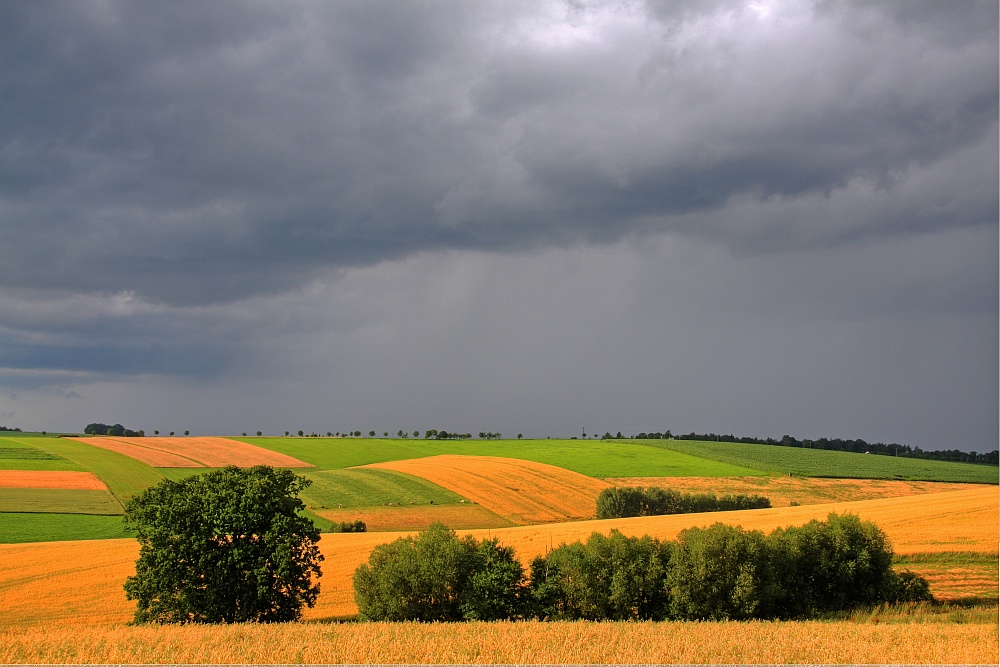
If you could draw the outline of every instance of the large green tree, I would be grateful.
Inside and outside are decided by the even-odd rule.
[[[165,480],[126,503],[125,524],[137,532],[141,548],[134,575],[124,583],[128,599],[137,601],[135,622],[277,622],[299,619],[303,605],[313,607],[318,594],[321,556],[318,548],[319,532],[310,519],[299,514],[305,507],[297,496],[311,481],[289,471],[262,466],[242,470],[232,466],[179,481]]]

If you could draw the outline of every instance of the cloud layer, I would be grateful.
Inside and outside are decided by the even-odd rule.
[[[429,419],[530,423],[540,436],[581,420],[570,405],[627,429],[672,428],[654,415],[704,429],[896,439],[923,437],[930,407],[939,404],[977,448],[996,442],[998,11],[994,2],[266,3],[38,2],[0,5],[0,363],[10,395],[0,414],[42,421],[70,404],[110,410],[139,384],[192,410],[178,395],[217,396],[238,387],[252,415],[274,400],[273,422],[294,411],[303,422],[323,405],[304,396],[335,396],[363,419],[372,401],[410,421]],[[283,403],[278,388],[298,377],[304,386]],[[220,417],[207,428],[242,430]],[[583,381],[592,374],[605,378],[607,390]]]

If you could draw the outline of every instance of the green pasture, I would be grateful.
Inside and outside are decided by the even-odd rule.
[[[420,478],[402,473],[373,469],[344,469],[302,473],[314,483],[301,493],[301,498],[308,507],[321,509],[338,508],[340,504],[353,508],[384,505],[390,502],[399,505],[407,505],[412,502],[416,504],[427,505],[431,503],[442,505],[460,503],[462,496]]]
[[[66,513],[62,514],[42,513],[1,513],[0,518],[0,543],[16,543],[120,538],[132,536],[124,527],[121,515],[97,515]]]
[[[633,442],[658,449],[671,451],[737,466],[744,466],[773,473],[790,474],[813,477],[874,479],[998,484],[998,467],[984,465],[812,449],[753,444],[676,440],[645,440]]]
[[[119,515],[123,513],[123,507],[110,492],[101,490],[14,488],[0,488],[0,512],[30,513],[65,513],[107,515]]]
[[[670,450],[652,448],[634,442],[583,440],[443,440],[356,438],[248,438],[238,438],[238,440],[284,453],[313,464],[322,470],[337,469],[374,463],[448,454],[509,457],[553,465],[596,478],[662,476],[701,476],[712,477],[755,475],[763,474],[760,468],[705,459]]]

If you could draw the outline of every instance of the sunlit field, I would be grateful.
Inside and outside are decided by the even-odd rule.
[[[449,455],[442,455],[418,459],[374,464],[371,467],[407,473],[427,480],[455,492],[497,514],[521,525],[562,521],[596,517],[596,501],[600,492],[609,486],[606,482],[558,467],[524,460],[498,457]]]
[[[669,623],[519,622],[432,624],[397,623],[139,627],[120,626],[95,628],[52,627],[0,630],[0,663],[213,663],[217,664],[308,663],[400,664],[404,663],[519,664],[563,662],[582,664],[717,663],[948,664],[996,664],[998,645],[995,623],[873,623],[867,620],[814,622]]]
[[[980,484],[874,479],[817,478],[784,475],[706,478],[702,477],[636,477],[607,479],[611,484],[619,486],[668,488],[689,493],[760,495],[768,498],[774,508],[795,504],[806,505],[835,502],[867,500],[982,488]]]

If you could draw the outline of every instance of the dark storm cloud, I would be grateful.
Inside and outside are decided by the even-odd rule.
[[[716,3],[522,5],[471,3],[222,3],[35,2],[3,4],[0,22],[0,286],[81,293],[131,292],[145,301],[181,305],[232,301],[293,288],[329,271],[444,248],[508,250],[582,242],[612,242],[628,234],[670,232],[707,238],[742,254],[996,223],[997,12],[996,3],[791,3],[787,5]],[[939,216],[930,216],[918,192],[900,197],[909,182],[958,155],[971,186]],[[813,211],[812,222],[745,224],[738,206],[752,204],[780,219]],[[859,216],[845,229],[836,209],[850,200]]]

